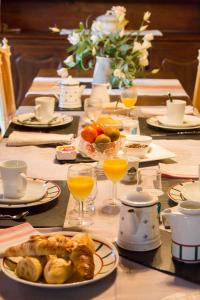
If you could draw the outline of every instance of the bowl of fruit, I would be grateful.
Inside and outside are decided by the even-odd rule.
[[[84,154],[93,159],[97,161],[103,160],[106,157],[110,157],[114,155],[116,155],[120,148],[121,144],[120,132],[118,128],[112,127],[105,128],[99,124],[95,123],[92,124],[83,128],[81,132],[81,136],[82,144],[81,150]]]

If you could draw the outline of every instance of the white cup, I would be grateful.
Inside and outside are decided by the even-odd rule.
[[[26,162],[18,160],[7,160],[9,161],[4,161],[0,163],[0,170],[2,182],[3,192],[3,196],[6,198],[20,198],[24,196],[26,191],[27,183],[26,173],[27,171],[27,166]]]
[[[139,165],[139,159],[137,157],[133,157],[129,156],[127,157],[128,159],[128,165],[126,173],[122,180],[123,182],[127,182],[127,183],[135,181],[137,178],[137,172]]]
[[[167,99],[166,105],[167,103],[167,115],[166,113],[167,119],[167,123],[170,125],[180,125],[183,123],[185,110],[186,102],[187,101],[181,100],[176,99],[172,101],[168,100]]]
[[[50,121],[53,118],[55,106],[55,98],[51,97],[37,97],[35,100],[35,116],[39,121],[46,122]]]

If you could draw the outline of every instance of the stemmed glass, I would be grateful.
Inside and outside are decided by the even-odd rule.
[[[128,167],[128,163],[127,158],[123,155],[117,155],[115,156],[106,158],[103,162],[103,169],[105,174],[108,179],[112,181],[113,185],[112,190],[112,196],[110,199],[106,199],[104,203],[104,211],[106,211],[109,213],[115,213],[119,212],[120,201],[117,197],[117,182],[119,182],[125,175]]]
[[[121,92],[121,101],[126,107],[130,109],[128,115],[129,116],[131,115],[131,111],[132,109],[135,105],[137,101],[137,89],[133,86],[134,87],[126,88],[122,89]]]
[[[69,219],[68,221],[70,225],[78,226],[82,227],[83,226],[87,226],[92,224],[92,220],[91,217],[86,209],[84,209],[84,204],[87,203],[87,200],[90,195],[91,194],[96,181],[96,176],[94,167],[87,164],[76,164],[78,165],[73,165],[69,166],[68,170],[67,179],[67,183],[69,190],[72,194],[74,198],[77,202],[78,210],[76,208],[69,213]]]
[[[102,112],[103,108],[102,101],[102,99],[98,98],[92,99],[94,98],[86,98],[84,102],[84,110],[87,116],[90,120],[91,122],[95,122],[100,116]]]

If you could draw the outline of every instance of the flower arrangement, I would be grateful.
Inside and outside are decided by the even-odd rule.
[[[68,37],[68,39],[71,45],[67,50],[69,55],[64,62],[68,69],[76,67],[86,70],[94,68],[97,56],[103,57],[107,57],[111,59],[111,74],[108,76],[112,86],[123,87],[127,87],[133,85],[133,81],[137,75],[141,74],[149,63],[148,56],[148,49],[152,46],[151,42],[153,39],[153,34],[142,34],[147,28],[149,26],[151,13],[147,11],[144,14],[140,28],[135,32],[126,32],[125,28],[128,23],[126,19],[126,9],[121,6],[113,6],[104,16],[111,18],[107,24],[98,18],[93,22],[91,27],[88,26],[88,20],[85,25],[81,22],[78,28],[73,30]],[[151,73],[155,73],[159,70],[152,70]],[[54,27],[54,31],[58,31],[58,29]]]

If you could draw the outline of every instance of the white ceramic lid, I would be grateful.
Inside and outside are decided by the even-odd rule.
[[[126,205],[134,207],[141,207],[152,206],[158,203],[158,199],[157,198],[153,198],[149,193],[143,192],[138,186],[137,189],[134,191],[128,194],[121,199],[121,202]]]
[[[74,78],[71,77],[73,76],[68,76],[67,78],[63,78],[61,81],[61,84],[68,85],[79,85],[79,81]]]

